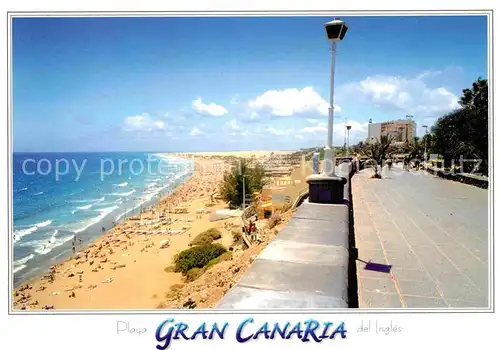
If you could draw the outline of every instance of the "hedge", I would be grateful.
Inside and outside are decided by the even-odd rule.
[[[175,271],[185,274],[192,268],[202,268],[208,264],[212,260],[218,257],[228,250],[220,244],[208,244],[193,247],[183,251],[175,257]]]
[[[222,236],[219,230],[215,228],[212,228],[208,230],[201,233],[195,237],[191,243],[194,246],[206,245],[210,244],[215,240],[220,239]]]

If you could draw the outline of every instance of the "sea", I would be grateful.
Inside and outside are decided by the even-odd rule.
[[[128,217],[139,214],[142,209],[149,207],[176,188],[193,174],[194,165],[192,160],[156,153],[13,153],[13,230],[12,234],[13,252],[13,276],[15,286],[45,271],[55,263],[64,260],[72,254],[72,241],[75,234],[78,239],[78,248],[89,244],[105,232]]]

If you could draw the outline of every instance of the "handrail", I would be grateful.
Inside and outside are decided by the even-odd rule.
[[[243,219],[243,217],[241,217],[242,221],[242,225],[243,229],[242,232],[242,239],[248,249],[249,248],[251,247],[251,241],[248,239],[246,229],[246,225]]]
[[[309,194],[309,188],[307,187],[300,191],[295,200],[291,208],[292,210],[296,208],[302,200],[303,201]]]

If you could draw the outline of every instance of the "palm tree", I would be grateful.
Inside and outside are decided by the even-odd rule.
[[[423,158],[424,150],[424,146],[420,139],[417,137],[415,137],[413,142],[408,145],[408,154],[406,158],[407,162],[414,161],[418,169],[420,165],[420,163]]]
[[[369,156],[371,157],[371,161],[375,162],[375,166],[374,170],[375,170],[374,178],[381,178],[381,176],[378,172],[378,166],[383,167],[383,162],[390,147],[394,137],[387,135],[381,135],[380,139],[377,139],[375,143],[369,145]]]
[[[249,166],[249,162],[244,159],[236,163],[232,169],[224,174],[222,183],[220,185],[219,192],[223,200],[229,203],[231,207],[239,207],[243,202],[243,193],[250,194],[256,192],[261,191],[263,186],[266,184],[264,168],[260,165],[256,165],[252,167]],[[245,186],[245,190],[243,191],[243,185]],[[242,180],[244,176],[246,180]]]

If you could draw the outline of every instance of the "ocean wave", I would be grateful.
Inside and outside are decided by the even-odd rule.
[[[147,189],[158,186],[158,181],[156,181],[151,183],[147,185],[146,184],[146,189]]]
[[[25,191],[29,188],[26,187],[13,191],[17,193],[18,192],[20,192]]]
[[[26,263],[33,258],[35,257],[33,256],[35,255],[31,254],[29,256],[22,258],[18,260],[14,261],[14,265],[22,265]]]
[[[123,216],[127,214],[131,211],[132,211],[138,207],[139,206],[134,206],[136,207],[131,208],[120,214],[115,218],[115,221],[119,221]]]
[[[40,228],[43,227],[50,225],[52,222],[51,220],[48,220],[41,222],[34,225],[28,228],[16,231],[14,231],[13,237],[14,243],[18,242],[21,238],[34,232]]]
[[[118,215],[115,219],[115,221],[116,221],[120,220],[123,216],[136,209],[143,205],[146,201],[147,200],[143,200],[131,208],[128,209],[124,212]],[[141,199],[143,198],[139,198],[137,199]]]
[[[33,253],[32,255],[31,253],[30,255],[24,258],[14,261],[13,266],[13,272],[14,274],[20,271],[25,268],[27,267],[26,263],[34,257]]]
[[[85,222],[83,227],[74,230],[75,233],[79,233],[82,232],[91,226],[98,223],[100,221],[106,216],[113,211],[119,208],[120,207],[115,205],[115,206],[103,208],[101,209],[97,209],[95,210],[101,213],[98,216],[91,219]]]
[[[101,202],[105,200],[105,197],[102,197],[97,199],[93,199],[75,200],[71,200],[67,202],[74,203],[87,203],[91,202],[93,203],[97,203]]]
[[[27,265],[21,265],[19,266],[14,266],[13,271],[14,274],[25,268],[26,268]]]
[[[128,184],[128,182],[122,182],[124,183],[117,184],[113,184],[114,186],[119,187],[126,187]]]
[[[40,192],[33,194],[33,196],[37,196],[42,194],[45,192]]]
[[[52,222],[51,220],[48,220],[44,221],[35,225],[39,228],[47,226],[51,224]]]
[[[59,238],[55,238],[59,231],[55,230],[52,235],[49,241],[37,241],[37,247],[35,250],[36,253],[40,255],[45,255],[52,251],[55,248],[60,246],[69,241],[73,238],[73,235],[67,235]]]
[[[34,232],[39,228],[35,226],[29,227],[31,228],[15,231],[13,237],[14,243],[18,242],[21,238]]]
[[[112,193],[108,195],[117,196],[122,196],[124,197],[129,196],[137,191],[134,189],[131,190],[131,191],[123,193]]]
[[[74,214],[78,211],[82,211],[90,209],[93,205],[94,204],[89,204],[87,205],[78,207],[70,212],[73,214]]]

